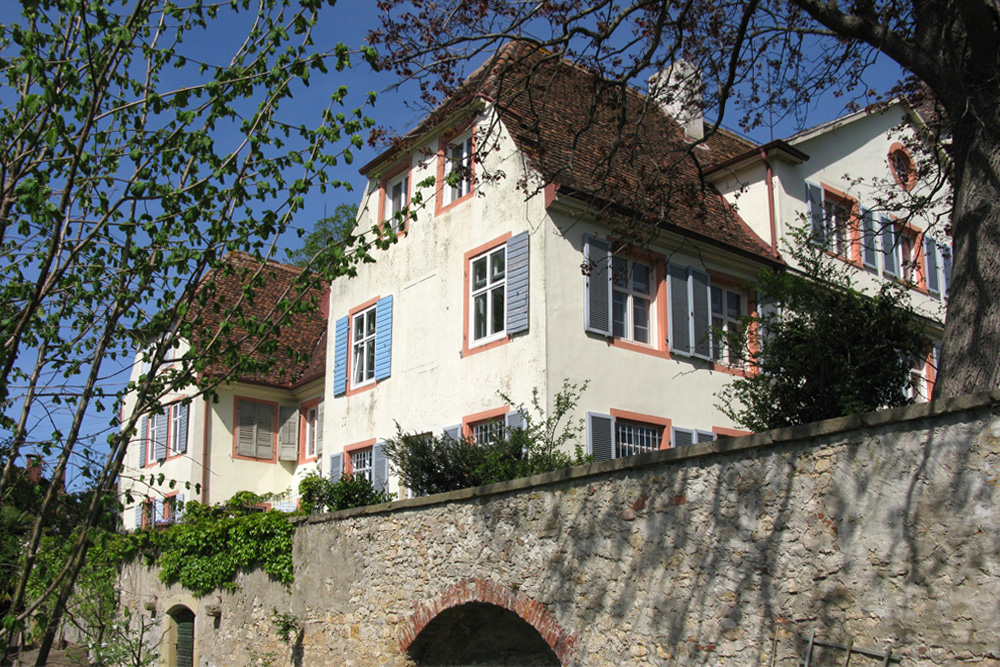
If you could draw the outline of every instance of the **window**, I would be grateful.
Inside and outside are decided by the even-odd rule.
[[[609,415],[587,412],[588,454],[592,454],[597,462],[659,450],[665,447],[664,434],[670,427],[671,420],[613,409]]]
[[[473,138],[471,132],[446,145],[445,187],[445,204],[451,204],[472,192],[472,160]]]
[[[849,232],[852,206],[849,202],[839,199],[827,196],[824,201],[825,221],[824,236],[826,240],[827,248],[836,254],[847,257],[849,249]]]
[[[305,458],[315,458],[317,455],[317,432],[318,406],[307,409],[305,419]]]
[[[350,380],[350,389],[372,388],[378,382],[388,378],[391,374],[392,318],[393,297],[390,295],[379,299],[374,299],[352,310],[350,314],[339,318],[335,324],[333,382],[334,396],[349,394],[348,378]]]
[[[529,241],[528,231],[511,236],[506,234],[465,253],[465,323],[463,335],[463,356],[486,350],[509,340],[511,336],[526,333],[529,327]]]
[[[712,358],[717,361],[731,365],[738,361],[731,356],[728,344],[729,338],[739,334],[743,316],[745,315],[744,296],[738,292],[718,286],[710,286],[712,322]]]
[[[365,448],[351,453],[352,476],[356,479],[363,478],[371,482],[373,481],[373,448]]]
[[[660,449],[662,428],[654,425],[622,420],[615,420],[615,458],[653,451]]]
[[[890,170],[897,184],[905,190],[911,190],[916,183],[917,176],[914,161],[908,150],[901,144],[897,142],[892,145],[889,152],[888,159]]]
[[[276,405],[272,403],[237,398],[237,424],[235,438],[236,454],[241,457],[268,460],[274,460]]]
[[[385,186],[385,206],[384,215],[387,227],[391,228],[398,232],[406,231],[407,223],[406,213],[409,200],[409,172],[404,173],[388,181]]]
[[[496,249],[473,258],[470,262],[469,272],[471,277],[470,294],[472,317],[470,323],[470,338],[475,345],[502,337],[505,333],[506,277],[506,245]]]
[[[169,449],[169,456],[175,456],[186,452],[188,435],[188,410],[189,406],[181,403],[175,403],[169,407],[170,420]]]
[[[503,418],[498,417],[477,422],[470,424],[471,433],[473,442],[483,444],[493,442],[503,438],[505,422]]]
[[[374,306],[353,316],[352,386],[359,386],[374,381],[375,371],[376,317],[376,310]]]
[[[612,330],[615,337],[649,345],[651,338],[652,285],[653,271],[648,265],[622,257],[612,257]]]

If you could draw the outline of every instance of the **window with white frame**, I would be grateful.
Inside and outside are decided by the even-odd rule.
[[[494,418],[474,423],[470,425],[472,440],[477,443],[482,444],[493,442],[502,438],[504,434],[504,418]]]
[[[615,419],[615,458],[627,456],[653,451],[660,449],[662,433],[662,427],[650,424],[620,419]]]
[[[305,454],[306,458],[314,458],[317,454],[317,435],[318,407],[309,408],[306,412]]]
[[[501,246],[470,259],[469,271],[470,279],[470,339],[474,344],[485,343],[505,336],[507,287],[506,254],[506,246]]]
[[[470,193],[472,188],[472,155],[473,139],[471,132],[449,144],[446,149],[447,164],[446,169],[446,203],[452,203]]]
[[[409,200],[409,173],[405,172],[389,181],[386,185],[385,190],[386,200],[385,213],[387,226],[399,232],[405,231],[406,225],[406,211]]]
[[[849,235],[852,206],[850,202],[837,198],[826,196],[824,201],[825,223],[825,236],[828,249],[836,254],[847,257],[849,249]]]
[[[361,449],[351,452],[352,477],[355,479],[363,478],[373,483],[373,448],[369,448]]]
[[[615,256],[612,260],[612,324],[614,337],[648,345],[652,341],[651,324],[653,281],[654,273],[650,266],[627,258]]]
[[[358,313],[353,316],[352,386],[359,386],[374,381],[375,373],[376,312],[376,308],[373,306]]]
[[[161,422],[167,419],[165,415],[150,414],[148,418],[147,446],[143,450],[145,457],[141,464],[146,465],[150,465],[156,461],[156,450],[158,447],[158,433],[164,431]],[[161,446],[166,443],[160,443]]]
[[[176,455],[186,451],[187,425],[187,407],[180,404],[175,404],[171,406],[169,411],[171,422],[169,441],[170,455]]]
[[[743,316],[745,315],[744,295],[738,292],[718,286],[712,285],[710,289],[712,321],[712,355],[714,360],[724,363],[731,364],[738,360],[731,355],[728,342],[731,338],[739,334]]]

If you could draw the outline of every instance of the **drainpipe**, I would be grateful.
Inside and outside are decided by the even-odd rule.
[[[209,489],[211,470],[211,429],[212,403],[208,400],[203,400],[203,404],[205,412],[203,433],[202,464],[203,475],[202,477],[201,500],[202,504],[209,505]]]
[[[773,171],[765,150],[761,148],[761,156],[766,168],[766,183],[768,199],[768,204],[772,252],[776,258],[780,255],[776,246],[777,241],[776,218],[773,183]]]

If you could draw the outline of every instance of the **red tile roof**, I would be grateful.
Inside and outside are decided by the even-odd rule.
[[[718,193],[701,178],[702,169],[750,150],[755,145],[722,128],[698,146],[685,139],[682,128],[652,99],[633,88],[611,82],[527,42],[511,42],[475,73],[449,98],[407,135],[401,144],[362,169],[362,174],[411,146],[422,135],[445,122],[480,99],[494,104],[507,130],[545,182],[556,185],[561,192],[586,201],[613,219],[616,231],[631,232],[642,239],[651,227],[657,226],[774,262],[770,247],[724,205]]]
[[[325,365],[326,318],[319,307],[326,296],[326,288],[319,286],[300,288],[301,269],[272,261],[262,262],[243,252],[235,252],[226,256],[224,265],[210,272],[202,279],[199,289],[207,298],[206,304],[189,315],[189,322],[197,322],[193,337],[194,349],[207,349],[209,340],[224,326],[225,313],[239,307],[237,318],[229,318],[233,325],[226,335],[224,349],[208,358],[204,374],[211,377],[224,377],[232,367],[231,360],[239,353],[247,355],[252,363],[246,371],[235,375],[232,379],[243,382],[282,387],[287,387],[322,376]],[[279,327],[278,323],[287,305],[286,300],[303,302],[305,311],[290,314],[286,323]]]

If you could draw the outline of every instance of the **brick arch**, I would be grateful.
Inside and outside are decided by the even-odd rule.
[[[424,628],[443,611],[467,603],[480,602],[499,606],[519,616],[539,633],[563,664],[567,663],[577,640],[577,634],[570,634],[542,604],[517,590],[486,579],[472,579],[454,584],[430,603],[419,608],[403,626],[400,636],[400,645],[403,652],[407,651]]]

